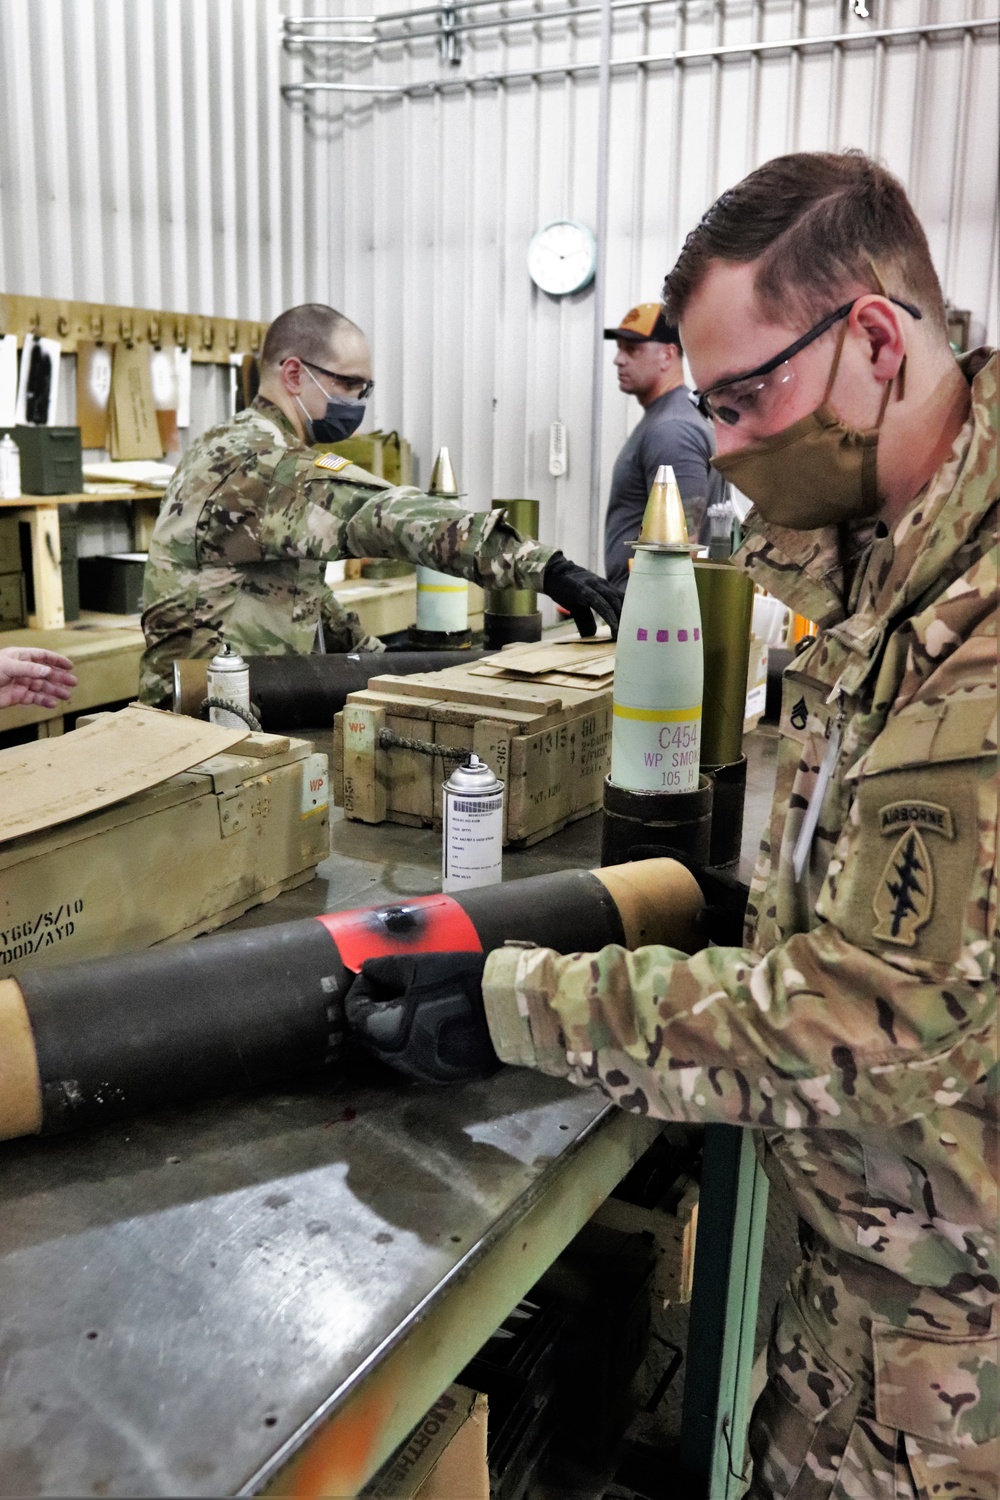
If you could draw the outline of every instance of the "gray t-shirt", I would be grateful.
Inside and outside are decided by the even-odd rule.
[[[726,482],[708,463],[715,451],[713,430],[690,402],[686,385],[672,389],[652,402],[620,451],[613,470],[610,498],[605,521],[605,574],[610,581],[623,588],[628,580],[628,563],[658,466],[663,463],[672,465],[683,499],[691,542],[697,540],[702,529],[707,507],[725,498]]]

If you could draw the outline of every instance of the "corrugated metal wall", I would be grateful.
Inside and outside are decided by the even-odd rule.
[[[0,287],[5,291],[263,319],[295,300],[327,297],[329,291],[331,174],[325,145],[319,151],[280,97],[281,18],[289,8],[303,15],[326,8],[313,0],[144,0],[0,0]]]
[[[592,73],[403,99],[321,94],[302,105],[330,137],[334,162],[331,242],[343,251],[343,305],[375,338],[378,420],[403,427],[427,466],[437,444],[449,444],[463,485],[476,505],[493,496],[527,494],[541,499],[543,534],[580,558],[586,553],[594,290],[556,301],[532,288],[524,259],[534,229],[562,215],[595,224],[597,77]],[[947,296],[972,312],[973,340],[997,339],[997,44],[996,31],[730,57],[614,72],[612,76],[607,294],[600,317],[614,323],[634,301],[655,298],[685,235],[716,195],[761,161],[786,150],[856,146],[879,154],[906,183],[926,226]],[[842,0],[693,0],[615,11],[613,58],[809,36],[995,15],[995,0],[868,0],[871,20],[856,19]],[[287,59],[285,79],[330,78],[383,85],[471,73],[537,68],[596,59],[599,17],[589,16],[466,36],[457,70],[442,63],[433,40],[349,53],[312,51]],[[616,453],[640,410],[617,392],[609,345],[604,395],[602,494]],[[570,467],[565,479],[548,476],[548,427],[558,417],[569,429]]]
[[[528,240],[538,225],[565,214],[594,225],[597,79],[593,72],[404,100],[323,94],[305,105],[281,99],[280,81],[323,76],[381,84],[594,60],[598,52],[596,15],[467,35],[457,70],[442,62],[433,40],[353,53],[345,59],[317,52],[282,55],[281,20],[285,14],[343,16],[351,8],[322,0],[0,0],[0,289],[263,319],[300,299],[330,300],[371,331],[376,361],[375,419],[412,438],[426,479],[435,446],[449,444],[472,504],[521,493],[541,498],[543,534],[579,557],[586,553],[594,292],[554,301],[533,289],[524,264]],[[995,33],[703,59],[618,72],[612,77],[607,295],[599,315],[614,321],[635,300],[655,297],[684,235],[715,195],[760,160],[788,148],[856,145],[879,152],[907,183],[927,228],[948,296],[973,312],[973,337],[997,339],[997,46]],[[846,0],[673,0],[614,13],[614,58],[989,15],[996,0],[868,0],[871,21],[852,18]],[[609,352],[604,402],[602,483],[638,409],[616,392]],[[557,417],[569,428],[570,466],[563,480],[547,475],[548,430]]]

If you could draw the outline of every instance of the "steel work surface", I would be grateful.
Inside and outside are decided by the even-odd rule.
[[[595,1137],[616,1123],[603,1098],[530,1073],[507,1069],[485,1083],[441,1091],[409,1086],[371,1067],[327,1093],[245,1097],[156,1114],[79,1136],[0,1145],[0,1495],[214,1495],[235,1492],[265,1477],[273,1456],[348,1398],[366,1373],[457,1278],[472,1276],[494,1242],[510,1233]],[[436,888],[437,835],[388,825],[374,829],[336,822],[331,833],[335,853],[312,882],[239,919],[240,928]],[[593,862],[598,829],[578,826],[537,849],[507,857],[506,876]]]
[[[0,1495],[218,1495],[256,1488],[314,1424],[345,1408],[373,1370],[388,1366],[422,1317],[426,1327],[451,1288],[467,1284],[576,1170],[582,1190],[600,1141],[616,1138],[603,1164],[637,1154],[655,1127],[609,1110],[601,1097],[531,1073],[507,1069],[485,1083],[438,1091],[408,1086],[371,1067],[326,1093],[239,1098],[158,1114],[75,1137],[0,1144]],[[438,889],[439,835],[388,824],[373,828],[334,818],[330,856],[313,881],[238,920],[237,929]],[[505,854],[505,879],[599,862],[600,819],[592,816],[527,851]],[[559,1252],[550,1227],[532,1247],[537,1263]]]

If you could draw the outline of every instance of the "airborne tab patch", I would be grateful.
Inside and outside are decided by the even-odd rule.
[[[925,832],[935,832],[950,840],[954,839],[955,831],[951,810],[939,804],[922,801],[896,801],[881,808],[879,812],[879,830],[882,835],[894,833],[908,826],[918,828]]]
[[[338,472],[349,466],[350,462],[349,458],[330,452],[319,455],[314,462],[315,467],[332,472]]]

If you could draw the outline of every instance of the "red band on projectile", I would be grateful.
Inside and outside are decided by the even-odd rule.
[[[344,966],[357,974],[367,959],[402,954],[437,952],[482,952],[482,944],[475,927],[465,910],[449,895],[436,894],[423,897],[414,897],[393,905],[321,915],[316,918],[327,930],[336,944]]]

